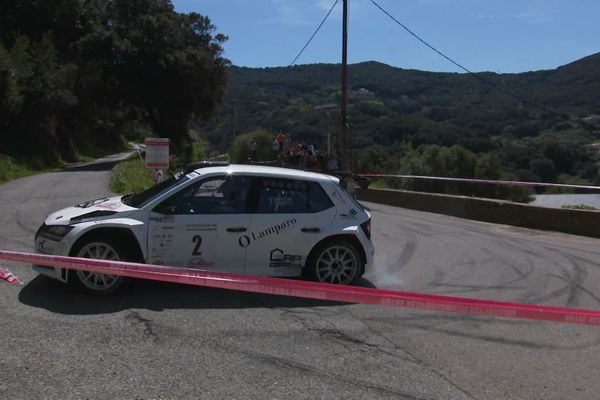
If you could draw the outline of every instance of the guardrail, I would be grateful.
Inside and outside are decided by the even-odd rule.
[[[492,180],[486,179],[464,178],[449,177],[427,176],[418,175],[396,174],[369,173],[363,173],[358,176],[381,178],[393,178],[417,180],[445,181],[454,182],[484,184],[502,186],[517,186],[536,187],[559,188],[566,188],[584,190],[600,191],[600,186],[569,184],[565,184],[542,182],[515,181],[507,180]]]
[[[257,293],[353,303],[359,303],[474,315],[492,317],[528,319],[592,325],[600,325],[600,312],[598,311],[506,302],[449,296],[436,295],[321,283],[239,274],[217,272],[116,261],[45,255],[19,252],[0,251],[0,260],[4,260],[99,273],[168,282]]]
[[[569,209],[559,209],[539,207],[502,200],[485,199],[472,197],[386,189],[357,189],[356,192],[359,200],[383,204],[422,211],[430,212],[474,220],[542,230],[546,230],[596,238],[600,238],[600,212]]]

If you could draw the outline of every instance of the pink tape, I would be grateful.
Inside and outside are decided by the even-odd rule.
[[[4,251],[0,251],[0,259],[70,269],[80,270],[154,280],[249,292],[298,297],[341,302],[370,304],[467,314],[509,318],[518,318],[593,325],[600,325],[600,312],[596,311],[475,299],[449,296],[434,295],[312,282],[239,274],[203,271],[191,269],[122,262]]]
[[[16,276],[6,269],[2,268],[0,268],[0,280],[3,281],[7,282],[9,284],[22,284],[22,282]]]
[[[459,182],[472,183],[491,184],[507,186],[517,186],[540,187],[572,188],[575,189],[596,190],[600,190],[600,186],[579,185],[536,182],[497,180],[474,179],[464,178],[443,177],[429,176],[409,175],[395,174],[359,174],[360,176],[371,177],[382,177],[395,178],[410,179],[429,180],[444,181]]]

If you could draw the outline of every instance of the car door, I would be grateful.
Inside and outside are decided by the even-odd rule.
[[[244,273],[246,249],[238,245],[238,236],[249,229],[251,217],[247,212],[247,197],[250,178],[228,175],[224,175],[202,179],[181,190],[156,206],[150,214],[148,236],[148,253],[150,263],[228,272]]]
[[[315,244],[322,239],[336,214],[334,205],[318,183],[299,179],[259,177],[253,179],[251,192],[252,222],[250,231],[239,236],[239,246],[247,249],[246,260],[246,272],[251,274],[277,276],[298,276],[306,262],[308,254]]]

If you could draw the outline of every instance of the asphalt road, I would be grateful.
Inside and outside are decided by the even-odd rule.
[[[0,284],[0,399],[197,399],[299,399],[597,399],[600,392],[600,327],[583,326],[523,320],[500,319],[360,305],[348,305],[139,281],[128,294],[114,297],[94,297],[35,274],[29,267],[0,261],[0,266],[8,267],[26,283],[22,287]],[[599,240],[470,221],[368,203],[373,212],[373,233],[377,254],[376,267],[361,284],[371,286],[600,310]],[[109,159],[92,165],[20,179],[0,186],[0,249],[30,251],[35,231],[49,211],[107,194],[108,170],[115,160]]]

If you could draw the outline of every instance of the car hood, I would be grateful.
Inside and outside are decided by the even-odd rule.
[[[84,202],[71,207],[64,208],[49,215],[44,222],[48,225],[66,225],[79,222],[84,222],[106,217],[120,213],[137,210],[138,209],[125,205],[121,200],[122,196],[117,196],[113,197],[106,197]]]

